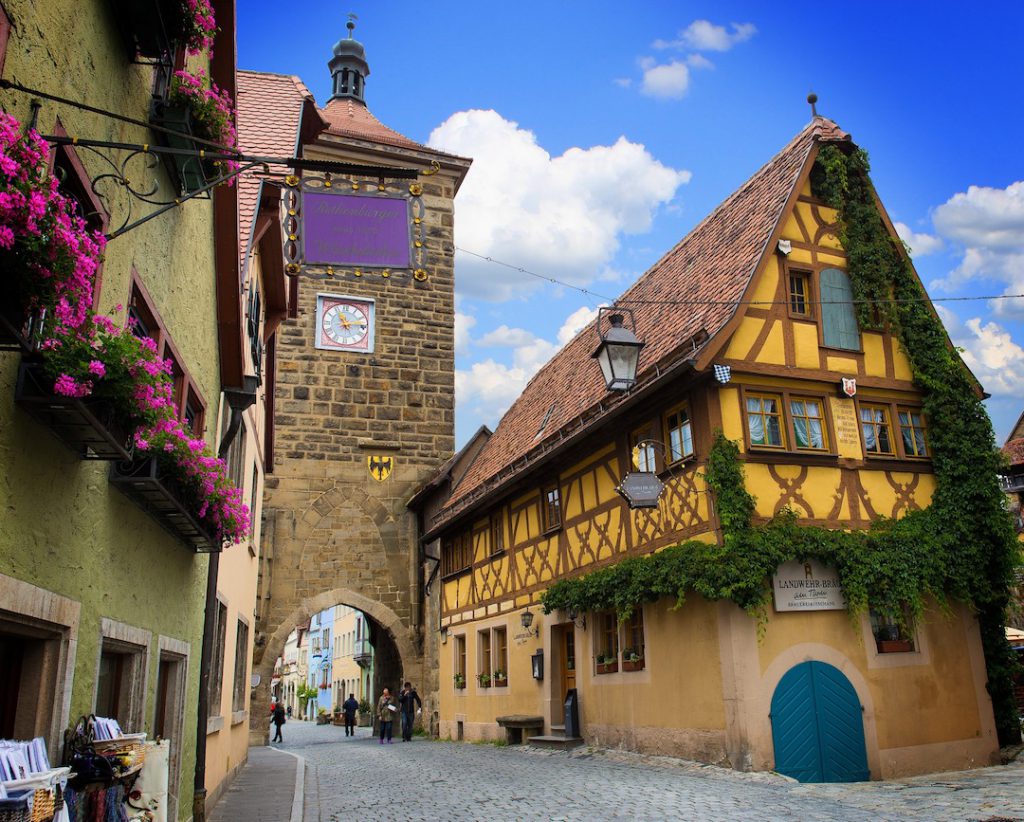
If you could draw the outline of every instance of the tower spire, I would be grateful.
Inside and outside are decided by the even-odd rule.
[[[333,58],[327,63],[333,79],[333,92],[330,100],[347,98],[365,104],[365,79],[370,73],[363,45],[354,39],[354,32],[357,16],[349,12],[346,26],[349,36],[338,41],[333,48]]]

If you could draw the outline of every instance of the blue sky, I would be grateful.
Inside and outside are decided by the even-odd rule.
[[[331,93],[326,63],[353,10],[372,71],[365,88],[369,108],[381,121],[415,140],[475,158],[456,204],[456,246],[614,297],[660,257],[808,122],[807,91],[819,94],[818,111],[838,122],[872,156],[873,178],[890,215],[914,250],[915,265],[933,298],[1024,293],[1024,73],[1021,66],[1024,3],[823,3],[580,2],[497,4],[379,0],[362,8],[319,0],[294,3],[283,17],[280,2],[239,0],[239,67],[300,75],[322,105]],[[494,425],[531,375],[588,319],[601,300],[459,253],[457,257],[457,439],[460,446],[480,424]],[[1024,405],[1024,300],[946,302],[939,308],[950,334],[985,387],[998,440],[1005,438]]]

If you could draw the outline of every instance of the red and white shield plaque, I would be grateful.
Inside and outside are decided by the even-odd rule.
[[[856,380],[855,378],[845,378],[841,378],[841,389],[843,394],[848,397],[854,397],[857,391]]]

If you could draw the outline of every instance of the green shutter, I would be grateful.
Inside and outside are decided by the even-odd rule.
[[[821,310],[824,344],[829,347],[851,350],[860,350],[859,332],[854,311],[852,291],[848,275],[839,269],[829,268],[821,271],[820,278]]]

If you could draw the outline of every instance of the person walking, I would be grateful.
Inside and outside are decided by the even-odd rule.
[[[420,713],[422,706],[422,702],[417,692],[407,680],[399,695],[398,700],[401,711],[401,728],[403,741],[411,741],[412,737],[416,714]]]
[[[355,719],[358,708],[358,703],[355,699],[353,693],[350,693],[348,699],[341,705],[344,713],[345,731],[345,736],[354,736]]]
[[[392,744],[392,727],[395,715],[399,710],[395,700],[392,696],[389,689],[385,687],[379,700],[377,706],[377,714],[380,725],[380,729],[379,736],[380,744],[384,744],[386,735],[388,744]]]
[[[280,704],[277,704],[273,710],[272,721],[276,727],[276,733],[272,741],[284,743],[281,728],[286,722],[285,708]]]

